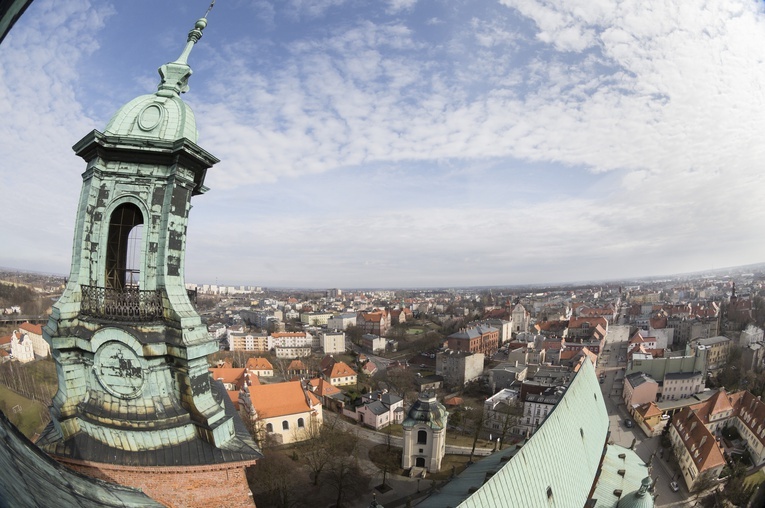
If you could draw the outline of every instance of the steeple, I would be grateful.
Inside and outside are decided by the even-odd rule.
[[[139,96],[127,103],[118,110],[106,126],[105,133],[122,137],[127,136],[137,138],[159,139],[169,141],[173,141],[184,138],[196,142],[198,138],[195,117],[190,107],[181,100],[180,94],[187,92],[189,88],[188,81],[193,72],[187,61],[195,44],[201,39],[204,29],[207,25],[207,17],[214,4],[213,0],[204,16],[196,21],[194,28],[188,33],[187,42],[179,57],[174,61],[160,66],[158,70],[161,79],[155,93]]]
[[[241,472],[261,457],[220,383],[211,379],[206,357],[219,349],[210,337],[185,288],[184,266],[186,238],[192,197],[207,191],[204,182],[207,171],[219,160],[198,145],[194,114],[180,98],[191,73],[187,60],[207,23],[206,16],[197,21],[178,60],[160,67],[162,81],[157,92],[136,97],[118,110],[103,133],[93,129],[72,147],[86,163],[76,220],[70,276],[65,291],[54,307],[44,333],[57,365],[59,387],[51,406],[51,423],[37,444],[60,462],[85,461],[103,469],[140,466],[153,476],[168,468],[193,474],[200,466]],[[125,483],[148,490],[148,484],[125,478]]]
[[[202,37],[204,28],[207,26],[207,16],[214,5],[214,0],[213,0],[204,16],[195,22],[195,27],[188,33],[187,42],[180,56],[174,61],[163,65],[158,69],[161,79],[161,81],[158,87],[157,95],[167,97],[177,96],[181,93],[188,91],[188,80],[193,72],[188,64],[188,58],[194,46]]]

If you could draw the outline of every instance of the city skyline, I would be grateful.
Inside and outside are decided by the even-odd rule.
[[[761,3],[717,0],[702,7],[679,3],[650,7],[638,2],[570,2],[563,6],[506,0],[490,3],[395,0],[370,4],[338,0],[283,2],[218,2],[189,62],[194,72],[185,99],[195,111],[200,145],[222,160],[207,173],[209,192],[192,200],[186,261],[186,281],[284,287],[402,287],[505,286],[639,278],[761,263],[765,239],[755,233],[765,218],[758,164],[764,156],[757,136],[765,114],[765,64],[757,55],[765,40],[765,14]],[[157,67],[177,57],[195,20],[205,12],[207,2],[55,2],[35,0],[5,40],[0,55],[0,149],[5,155],[1,168],[0,205],[6,220],[0,266],[67,274],[83,164],[70,147],[90,130],[102,130],[121,104],[157,88]]]

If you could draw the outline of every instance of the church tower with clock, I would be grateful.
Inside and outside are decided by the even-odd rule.
[[[186,506],[202,505],[253,506],[243,469],[262,456],[242,423],[222,385],[211,378],[206,357],[218,349],[196,311],[184,284],[184,255],[191,198],[205,192],[205,174],[218,160],[198,145],[194,113],[179,96],[187,90],[191,71],[187,60],[207,24],[206,16],[197,21],[179,58],[159,68],[160,83],[155,93],[139,96],[118,109],[102,133],[94,129],[72,147],[86,162],[76,220],[70,278],[43,331],[57,366],[59,385],[51,407],[51,423],[36,444],[57,460],[88,475],[139,488],[158,501]],[[216,495],[225,497],[224,503],[216,503]]]

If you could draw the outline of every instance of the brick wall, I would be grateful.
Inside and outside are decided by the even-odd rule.
[[[81,461],[57,460],[74,470],[86,475],[111,482],[140,489],[151,498],[172,508],[214,508],[218,507],[235,508],[254,508],[255,504],[252,497],[245,474],[245,466],[254,465],[255,461],[191,467],[131,467]]]

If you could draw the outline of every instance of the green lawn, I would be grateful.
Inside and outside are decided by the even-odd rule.
[[[747,487],[760,485],[761,483],[765,482],[765,473],[760,469],[753,474],[744,479],[744,483]]]
[[[26,398],[0,385],[0,408],[6,415],[11,422],[26,436],[30,438],[37,432],[41,432],[43,425],[42,418],[47,415],[47,408],[41,403]],[[13,410],[17,407],[17,411]]]

